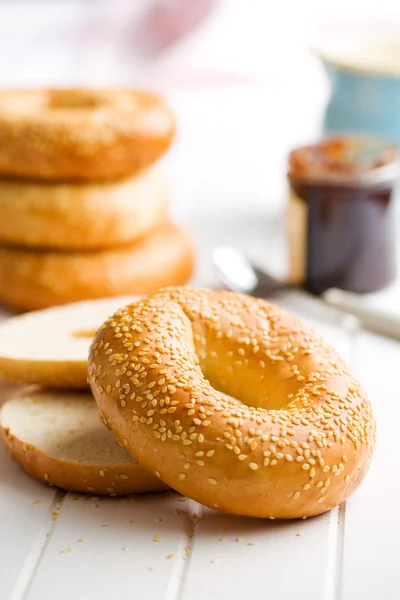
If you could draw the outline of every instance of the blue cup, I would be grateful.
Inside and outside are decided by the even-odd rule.
[[[400,45],[398,41],[393,42],[359,42],[353,39],[351,44],[343,47],[337,46],[335,50],[327,51],[321,50],[317,51],[327,71],[331,84],[331,96],[324,115],[323,128],[326,134],[341,132],[374,134],[391,141],[400,147]]]

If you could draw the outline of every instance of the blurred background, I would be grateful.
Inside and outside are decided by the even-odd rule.
[[[179,136],[164,161],[175,189],[173,212],[193,233],[200,251],[196,280],[204,283],[209,277],[209,251],[216,243],[235,242],[262,261],[276,274],[283,274],[288,266],[282,226],[286,196],[286,172],[288,151],[297,145],[315,141],[320,134],[323,115],[329,96],[330,85],[324,67],[312,49],[319,40],[342,33],[368,29],[396,32],[400,29],[400,8],[398,2],[390,0],[370,1],[338,0],[334,2],[283,0],[274,3],[256,0],[0,0],[0,87],[63,86],[136,86],[159,90],[168,97],[178,117]]]

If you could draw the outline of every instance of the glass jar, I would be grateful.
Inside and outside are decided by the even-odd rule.
[[[288,219],[290,268],[289,278],[292,283],[303,287],[314,294],[319,294],[333,287],[360,293],[366,293],[380,290],[392,282],[396,274],[393,199],[400,172],[397,148],[393,145],[374,138],[347,136],[330,137],[316,144],[295,149],[289,155],[288,177],[290,188]]]

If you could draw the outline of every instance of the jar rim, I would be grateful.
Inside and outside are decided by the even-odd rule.
[[[399,151],[395,144],[381,138],[369,135],[341,134],[336,134],[324,138],[313,144],[300,146],[292,150],[289,154],[287,175],[290,180],[312,184],[344,185],[353,187],[366,186],[392,182],[400,177],[400,156]]]

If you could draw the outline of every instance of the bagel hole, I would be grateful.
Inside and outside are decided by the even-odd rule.
[[[224,378],[215,377],[208,370],[202,368],[203,374],[214,390],[220,393],[224,398],[232,403],[240,405],[245,405],[256,409],[269,410],[280,410],[286,407],[290,400],[286,401],[280,392],[272,393],[267,389],[258,390],[254,390],[249,398],[247,391],[242,387],[233,386],[231,382],[227,382]],[[243,373],[240,375],[247,383],[247,387],[253,388],[253,384],[255,377],[251,374]]]
[[[48,107],[51,109],[89,109],[97,107],[101,104],[101,100],[97,95],[85,92],[77,91],[76,92],[69,90],[58,90],[49,96]]]
[[[212,331],[202,327],[198,322],[193,329],[194,337],[193,343],[200,367],[205,378],[213,389],[238,404],[243,404],[257,409],[270,410],[279,410],[284,408],[291,402],[287,395],[297,393],[298,385],[297,379],[290,382],[281,380],[278,376],[272,376],[266,364],[262,367],[259,360],[246,362],[238,352],[240,345],[227,338],[217,339]]]
[[[71,336],[74,338],[86,338],[91,339],[95,336],[96,332],[96,330],[80,330],[78,331],[72,332]]]

